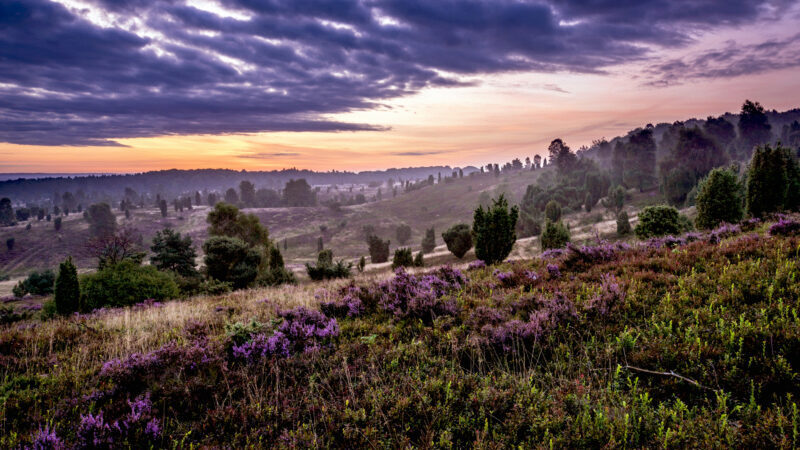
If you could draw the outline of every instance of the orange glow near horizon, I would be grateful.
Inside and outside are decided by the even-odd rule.
[[[800,98],[791,94],[800,92],[800,79],[795,68],[722,80],[710,80],[663,88],[643,87],[621,68],[612,75],[544,74],[510,74],[486,77],[475,87],[428,89],[413,96],[395,100],[373,110],[334,115],[331,119],[391,127],[388,131],[334,132],[284,132],[244,135],[172,136],[117,140],[128,147],[59,147],[29,146],[0,143],[0,172],[9,173],[115,173],[170,169],[221,168],[255,170],[271,170],[294,167],[302,169],[354,171],[429,165],[461,166],[503,162],[536,154],[544,155],[549,141],[560,136],[574,149],[603,137],[611,138],[648,123],[670,122],[737,111],[745,98],[759,101],[768,109],[785,110],[800,106]],[[553,90],[554,85],[565,92]]]

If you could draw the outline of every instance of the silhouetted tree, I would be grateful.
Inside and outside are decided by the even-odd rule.
[[[756,146],[767,143],[772,139],[771,126],[770,125],[764,109],[759,103],[746,100],[743,105],[740,113],[738,126],[740,142],[740,156],[746,158],[753,150]]]
[[[225,197],[225,202],[230,203],[228,204],[234,205],[238,203],[239,201],[239,197],[235,189],[231,188],[230,188],[226,190]]]
[[[310,186],[305,179],[300,179],[296,180],[291,180],[286,183],[283,193],[283,199],[285,204],[291,207],[308,206],[312,206],[316,205],[316,195],[312,190]]]
[[[256,193],[254,185],[250,181],[244,180],[239,183],[240,197],[241,201],[243,205],[247,207],[251,207],[256,206]]]
[[[385,241],[381,240],[380,238],[373,234],[367,238],[367,240],[372,263],[382,263],[387,261],[389,256],[389,248],[390,242],[389,240]]]
[[[13,208],[10,198],[5,197],[0,200],[0,226],[7,226],[15,224],[15,217]]]

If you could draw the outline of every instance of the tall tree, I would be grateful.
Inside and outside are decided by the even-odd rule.
[[[230,188],[226,190],[225,197],[225,202],[230,203],[228,204],[234,205],[238,203],[239,201],[239,197],[235,189],[231,188]]]
[[[7,226],[11,225],[15,223],[15,216],[11,200],[5,196],[4,198],[0,199],[0,226]]]
[[[740,115],[738,126],[740,141],[740,157],[747,158],[756,146],[767,143],[772,139],[771,127],[763,107],[760,103],[747,100],[743,104]]]
[[[733,124],[727,120],[722,116],[716,118],[709,116],[703,126],[704,131],[719,142],[723,149],[727,149],[733,142],[736,138],[736,130]]]
[[[153,253],[150,260],[152,265],[161,270],[168,270],[185,277],[195,276],[197,272],[195,259],[197,255],[190,236],[182,237],[180,233],[170,228],[166,228],[163,230],[157,231],[152,243],[151,250]]]
[[[242,204],[246,207],[251,207],[256,206],[256,195],[255,186],[249,180],[244,180],[239,183],[240,197]]]
[[[79,311],[80,307],[80,295],[79,284],[76,266],[74,264],[71,256],[60,264],[58,274],[55,281],[54,298],[57,312],[62,315],[70,314]]]
[[[208,232],[210,236],[225,236],[238,238],[245,242],[252,247],[262,246],[266,249],[270,244],[268,230],[262,226],[257,216],[253,214],[245,214],[239,210],[236,206],[225,203],[217,203],[212,211],[209,212],[207,219],[209,226]]]
[[[510,253],[516,240],[516,223],[519,213],[518,206],[509,207],[506,198],[501,194],[486,211],[481,205],[475,210],[473,218],[473,231],[476,256],[487,264],[491,264],[503,261]]]
[[[308,206],[312,206],[316,205],[316,195],[311,188],[311,187],[305,179],[301,179],[295,180],[293,179],[286,183],[283,193],[283,198],[286,205],[291,207]]]
[[[110,207],[107,203],[96,203],[89,206],[87,217],[89,224],[90,235],[95,238],[101,238],[111,236],[116,232],[117,226],[116,218]]]
[[[570,147],[565,144],[562,139],[558,138],[551,142],[548,148],[548,152],[551,163],[555,163],[559,172],[564,173],[571,171],[577,161],[576,155],[571,151]]]

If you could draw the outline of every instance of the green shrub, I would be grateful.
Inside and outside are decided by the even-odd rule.
[[[414,259],[414,266],[417,267],[424,267],[424,256],[422,251],[419,251],[416,255]]]
[[[392,267],[394,269],[400,267],[410,267],[414,265],[414,261],[411,250],[410,248],[399,248],[395,250],[393,258]]]
[[[55,281],[55,289],[54,302],[58,313],[63,315],[70,314],[79,310],[80,306],[80,290],[76,266],[74,265],[71,257],[68,257],[65,261],[60,264],[58,275]]]
[[[285,268],[283,257],[278,247],[274,245],[270,245],[268,252],[268,263],[266,269],[261,270],[257,278],[257,283],[261,286],[272,286],[289,283],[294,283],[296,280],[293,272]]]
[[[721,169],[717,168],[711,171],[706,179],[700,183],[696,200],[697,215],[696,220],[697,227],[701,229],[709,229],[717,227],[721,222],[736,223],[742,219],[743,215],[742,199],[740,194],[741,190],[737,175],[730,170]]]
[[[197,256],[190,236],[182,237],[180,233],[175,231],[170,228],[166,228],[157,232],[153,239],[151,250],[154,253],[150,260],[152,264],[160,270],[166,270],[171,271],[184,277],[195,277],[197,273],[195,258]]]
[[[332,251],[330,249],[321,251],[318,255],[318,259],[315,267],[310,264],[306,264],[307,273],[311,279],[316,281],[328,279],[343,278],[349,277],[353,263],[345,263],[342,259],[334,263]]]
[[[44,302],[40,313],[40,317],[44,320],[54,318],[58,314],[57,307],[55,300],[51,299]]]
[[[262,262],[262,254],[257,250],[252,248],[245,242],[238,238],[225,236],[214,236],[207,240],[202,247],[205,253],[205,263],[208,276],[222,282],[230,282],[234,289],[241,289],[253,283],[258,274],[258,269]]]
[[[547,204],[545,208],[545,215],[546,219],[552,222],[557,222],[561,219],[562,213],[562,209],[559,203],[554,200],[550,200]]]
[[[19,282],[13,287],[13,292],[16,297],[22,297],[27,294],[36,295],[49,295],[53,293],[55,278],[55,274],[50,270],[32,272],[26,279]]]
[[[761,217],[766,214],[786,209],[790,210],[797,209],[800,201],[800,168],[789,150],[779,145],[774,148],[768,144],[757,147],[752,157],[749,167],[746,194],[747,209],[748,213],[755,217]]]
[[[541,246],[543,251],[548,249],[563,248],[570,240],[570,233],[566,226],[561,221],[555,222],[548,221],[545,226],[545,228],[541,236]]]
[[[516,240],[515,229],[519,211],[517,206],[509,208],[506,198],[501,194],[486,211],[481,205],[475,210],[473,218],[473,229],[476,257],[487,264],[491,264],[503,261],[510,253]]]
[[[170,274],[158,271],[154,266],[142,266],[128,260],[124,260],[120,263],[108,266],[92,274],[84,275],[80,281],[81,295],[81,310],[88,311],[107,306],[113,307],[133,305],[148,299],[161,300],[179,297],[179,288]]]
[[[363,256],[361,256],[357,265],[357,268],[360,273],[363,273],[364,270],[366,265],[366,258]]]
[[[116,231],[117,225],[116,218],[111,210],[110,206],[106,203],[96,203],[98,204],[93,204],[88,208],[86,216],[89,223],[89,229],[91,237],[103,237],[113,235]]]
[[[375,235],[373,234],[368,236],[367,240],[372,263],[382,263],[387,261],[389,257],[389,250],[390,240],[384,241]]]
[[[619,236],[624,236],[630,234],[632,230],[630,224],[628,215],[626,211],[622,211],[617,215],[616,226],[616,231]]]
[[[457,224],[445,231],[442,236],[448,250],[460,259],[472,248],[472,233],[469,225],[465,224]]]
[[[219,295],[227,293],[232,291],[233,287],[232,283],[228,282],[223,282],[218,280],[212,279],[205,279],[199,286],[197,291],[199,294],[212,295]]]
[[[421,244],[421,248],[424,253],[429,253],[433,251],[436,247],[435,238],[435,231],[433,227],[426,230],[425,235],[423,239]]]
[[[649,206],[642,209],[638,216],[639,220],[634,230],[636,236],[643,240],[652,237],[670,235],[677,235],[684,231],[684,226],[681,222],[680,216],[678,210],[673,207],[665,205],[659,205],[655,206]]]

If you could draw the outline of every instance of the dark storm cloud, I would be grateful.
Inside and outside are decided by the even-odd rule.
[[[24,144],[59,145],[118,145],[114,139],[189,134],[254,133],[264,131],[349,131],[386,129],[380,126],[329,121],[325,115],[375,107],[390,99],[412,94],[429,86],[464,86],[463,76],[510,71],[602,72],[613,65],[647,58],[649,46],[679,46],[688,43],[693,32],[724,24],[740,24],[760,19],[765,1],[572,0],[568,1],[438,0],[221,0],[222,8],[243,14],[249,18],[222,17],[175,0],[94,0],[93,5],[116,17],[115,25],[135,17],[139,20],[133,27],[99,26],[85,19],[81,13],[47,0],[0,2],[0,141]],[[660,68],[667,78],[693,61],[675,61]],[[769,54],[773,49],[752,47],[751,55]],[[736,73],[737,64],[731,64],[729,73]]]

